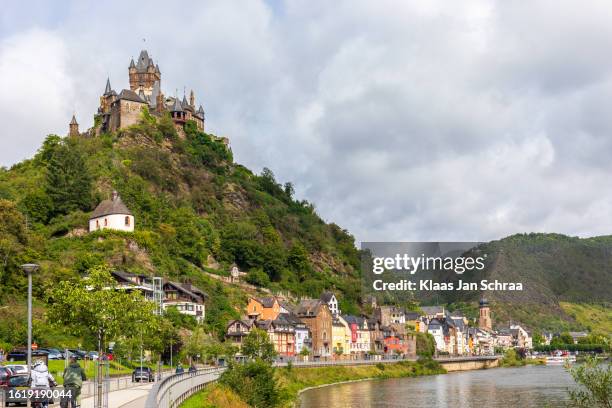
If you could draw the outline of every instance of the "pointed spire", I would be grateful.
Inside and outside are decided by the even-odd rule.
[[[182,112],[183,110],[180,102],[179,101],[178,97],[175,97],[174,104],[172,110],[172,112]]]
[[[70,122],[70,125],[78,125],[75,115],[74,113]]]
[[[129,68],[135,68],[135,65],[133,57],[132,56],[130,63]]]
[[[183,108],[187,107],[188,105],[188,103],[185,95],[184,93],[183,99],[181,103]]]
[[[104,95],[105,95],[109,94],[112,90],[110,83],[110,81],[108,77],[107,76],[107,80]]]

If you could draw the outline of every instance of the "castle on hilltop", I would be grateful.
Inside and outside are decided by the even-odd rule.
[[[141,118],[141,113],[145,107],[151,115],[158,117],[168,112],[180,133],[187,121],[193,121],[199,130],[204,131],[205,123],[205,113],[201,103],[196,110],[195,95],[192,89],[188,99],[185,94],[181,100],[176,96],[165,96],[161,89],[161,71],[146,50],[142,50],[136,63],[132,57],[128,69],[130,89],[123,89],[118,93],[112,89],[109,78],[107,80],[104,92],[100,98],[100,105],[95,116],[95,126],[89,133],[94,136],[107,132],[113,132],[138,123]],[[69,136],[79,135],[78,124],[74,115],[69,125]]]

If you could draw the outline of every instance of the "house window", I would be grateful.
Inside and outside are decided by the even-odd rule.
[[[130,218],[131,217],[127,216],[125,218],[125,226],[130,226]]]
[[[96,220],[96,229],[99,229],[100,227],[100,225],[99,220]]]
[[[104,225],[105,227],[108,226],[108,220],[106,217],[104,220]]]

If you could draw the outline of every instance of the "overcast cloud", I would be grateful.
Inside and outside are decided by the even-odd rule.
[[[298,197],[314,202],[321,216],[348,229],[359,241],[430,240],[489,240],[520,232],[555,232],[584,236],[612,234],[612,10],[612,2],[531,1],[527,2],[489,1],[275,1],[137,2],[53,2],[4,2],[0,17],[0,165],[8,166],[34,154],[47,133],[65,134],[73,110],[83,129],[90,126],[108,75],[115,90],[128,87],[127,65],[145,47],[160,66],[165,94],[193,89],[206,110],[208,131],[230,138],[236,160],[257,171],[270,166],[279,181],[294,181]]]

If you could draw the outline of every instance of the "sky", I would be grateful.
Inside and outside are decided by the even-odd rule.
[[[236,161],[257,172],[268,166],[280,182],[293,181],[297,197],[315,203],[318,214],[348,230],[360,241],[484,241],[524,232],[554,232],[580,236],[612,234],[612,3],[605,1],[375,1],[342,0],[334,1],[182,1],[178,7],[166,1],[129,2],[45,1],[4,1],[0,21],[0,165],[7,167],[33,155],[48,133],[65,134],[73,112],[83,129],[90,127],[108,76],[115,91],[128,87],[127,64],[145,47],[161,69],[162,91],[168,95],[193,90],[206,112],[208,132],[229,137]]]

